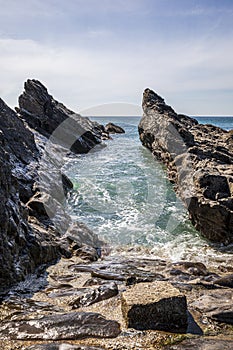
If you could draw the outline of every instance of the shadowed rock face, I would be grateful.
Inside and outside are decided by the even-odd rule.
[[[62,203],[67,193],[72,187],[71,181],[61,172],[61,168],[64,163],[63,158],[70,150],[79,153],[87,152],[93,147],[100,142],[101,133],[104,128],[97,123],[93,123],[87,118],[83,118],[68,109],[49,95],[46,88],[39,82],[35,80],[28,80],[25,84],[25,91],[19,98],[20,107],[18,115],[0,99],[0,251],[0,292],[6,291],[8,287],[17,282],[24,279],[27,274],[34,272],[39,265],[51,262],[63,255],[69,257],[79,249],[83,244],[97,247],[101,244],[97,237],[85,225],[73,222],[65,212]],[[48,148],[48,137],[54,133]],[[50,219],[56,216],[56,224]],[[44,148],[47,155],[42,157]],[[72,120],[71,116],[77,118]]]
[[[144,114],[139,125],[139,133],[142,144],[146,147],[151,150],[155,157],[162,161],[167,167],[168,174],[170,181],[174,183],[176,191],[187,207],[193,224],[201,233],[205,237],[211,241],[227,244],[233,241],[233,140],[232,133],[211,125],[201,125],[195,119],[182,115],[178,114],[169,106],[164,101],[164,100],[150,89],[146,89],[143,96],[143,106]]]
[[[135,285],[125,292],[122,293],[122,311],[127,327],[142,330],[150,329],[174,332],[186,332],[187,326],[187,304],[185,296],[183,295],[169,283],[164,281],[160,282],[157,281],[149,284],[141,283]]]
[[[55,140],[54,141],[75,153],[86,153],[97,144],[99,144],[103,132],[105,132],[104,127],[95,122],[91,122],[88,118],[84,118],[70,110],[61,103],[55,100],[48,92],[45,86],[38,81],[28,79],[24,86],[24,90],[23,94],[19,96],[19,108],[16,109],[20,115],[28,124],[32,128],[48,138],[56,131],[54,135]]]
[[[22,279],[29,273],[33,272],[38,265],[51,261],[59,255],[59,248],[55,241],[54,235],[50,232],[42,229],[34,231],[28,221],[28,211],[22,200],[26,199],[33,193],[32,188],[35,175],[35,170],[32,164],[37,161],[39,154],[35,144],[33,134],[25,127],[23,123],[11,109],[0,99],[0,204],[0,264],[1,268],[0,275],[0,292],[11,284]]]

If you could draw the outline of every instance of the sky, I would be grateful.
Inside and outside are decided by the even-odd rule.
[[[0,0],[0,96],[12,107],[16,106],[18,97],[23,90],[23,84],[28,78],[40,80],[54,97],[75,111],[85,114],[101,114],[105,108],[91,108],[98,105],[108,106],[106,114],[141,114],[140,106],[144,89],[149,87],[163,97],[177,112],[192,115],[233,115],[233,0],[65,0]]]

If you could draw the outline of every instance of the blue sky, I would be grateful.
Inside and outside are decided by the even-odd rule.
[[[119,102],[125,105],[126,113],[133,114],[130,104],[140,105],[143,90],[148,87],[152,88],[179,112],[194,115],[233,115],[233,0],[227,0],[72,0],[20,0],[0,0],[0,68],[1,74],[0,95],[10,106],[17,105],[17,97],[22,90],[24,81],[28,78],[35,78],[41,80],[55,97],[76,111],[82,111],[96,105]],[[115,106],[112,114],[117,114]]]

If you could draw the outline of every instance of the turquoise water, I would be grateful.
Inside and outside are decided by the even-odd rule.
[[[106,118],[91,118],[104,125],[111,120],[125,129],[125,134],[113,135],[113,139],[104,141],[105,147],[98,146],[86,155],[81,155],[69,162],[65,171],[74,183],[74,189],[67,203],[67,210],[73,218],[85,223],[114,249],[129,250],[169,258],[173,260],[181,259],[206,260],[216,259],[216,251],[198,234],[189,221],[187,212],[175,194],[172,185],[167,179],[163,165],[154,159],[149,151],[142,146],[139,140],[137,127],[140,119],[139,117],[110,117]],[[232,129],[233,117],[226,120],[219,118],[214,120],[214,124],[224,124],[226,128]],[[205,118],[201,117],[201,122],[210,124],[210,117]],[[221,260],[223,255],[219,254]]]

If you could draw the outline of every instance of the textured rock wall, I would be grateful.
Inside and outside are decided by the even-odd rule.
[[[220,242],[227,244],[233,241],[233,134],[213,125],[201,125],[195,119],[182,115],[178,114],[169,106],[164,101],[161,97],[151,90],[146,89],[143,96],[143,108],[144,114],[139,125],[139,131],[140,139],[143,145],[151,150],[155,157],[163,162],[167,167],[169,179],[175,184],[175,189],[187,207],[192,221],[194,225],[202,234],[206,238],[214,242]]]
[[[54,261],[62,255],[69,257],[77,251],[83,244],[98,247],[101,243],[97,236],[92,233],[84,224],[73,222],[65,212],[62,201],[72,185],[70,181],[61,171],[61,166],[65,163],[62,159],[70,150],[76,153],[85,153],[101,142],[101,135],[104,130],[102,126],[78,115],[68,109],[48,94],[47,89],[37,80],[28,80],[25,84],[25,91],[19,98],[19,106],[16,113],[11,109],[0,98],[0,251],[0,294],[13,284],[24,279],[27,274],[34,272],[39,265]],[[47,147],[48,139],[54,132],[54,136],[49,147]],[[49,151],[43,156],[46,147]],[[70,121],[70,115],[75,118]]]
[[[38,265],[53,260],[58,256],[59,248],[55,243],[55,237],[48,234],[46,230],[35,232],[32,228],[28,221],[28,211],[22,200],[29,196],[32,192],[33,176],[28,169],[30,165],[30,160],[33,161],[38,154],[34,141],[33,135],[30,131],[26,129],[22,121],[18,119],[15,113],[0,99],[0,264],[1,268],[0,273],[0,292],[13,283],[22,279],[29,273],[33,272]]]
[[[97,144],[101,142],[101,136],[104,131],[104,127],[95,122],[91,122],[88,118],[83,118],[78,114],[70,110],[61,103],[57,101],[48,93],[47,88],[38,81],[29,79],[24,85],[24,90],[23,94],[19,96],[19,107],[17,110],[19,114],[28,124],[32,128],[48,138],[54,133],[54,137],[59,144],[70,149],[75,153],[85,153],[89,151]]]

